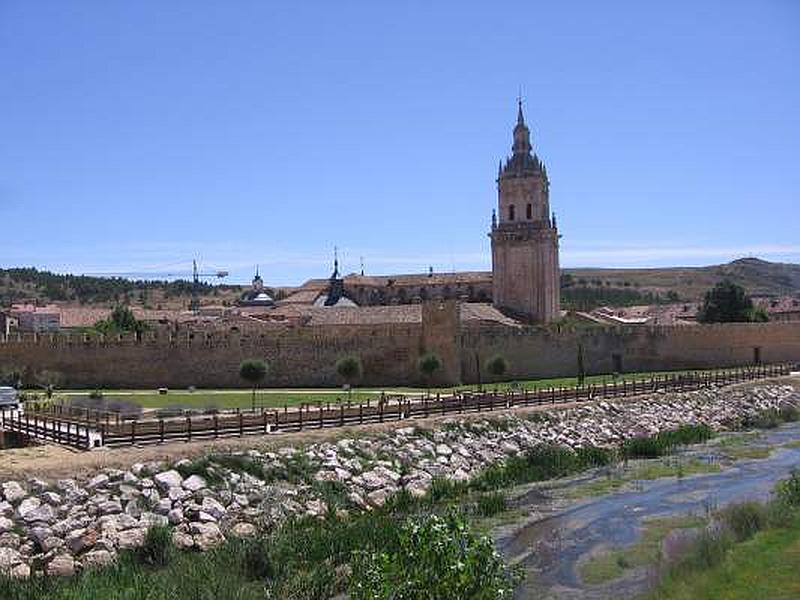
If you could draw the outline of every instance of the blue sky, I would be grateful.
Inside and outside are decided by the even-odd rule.
[[[367,273],[490,268],[488,228],[495,197],[497,162],[509,152],[519,87],[536,147],[551,176],[551,205],[559,216],[563,266],[644,266],[709,264],[747,255],[800,263],[800,60],[800,2],[793,0],[438,2],[90,1],[0,0],[0,266],[28,265],[70,272],[181,272],[196,255],[204,266],[230,269],[232,282],[248,280],[256,263],[269,284],[290,284],[329,274],[333,246],[339,246],[345,272],[358,270],[363,255]]]

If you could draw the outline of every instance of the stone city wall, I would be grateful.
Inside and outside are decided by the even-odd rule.
[[[422,384],[416,363],[423,352],[434,351],[443,359],[444,367],[435,383],[477,382],[477,369],[486,382],[485,366],[489,358],[498,353],[509,361],[511,379],[574,375],[577,371],[578,347],[582,346],[586,373],[601,373],[717,367],[800,360],[800,323],[735,324],[673,327],[629,327],[595,328],[573,332],[558,332],[551,328],[523,327],[467,323],[463,325],[452,315],[458,304],[449,302],[424,309],[422,323],[288,327],[273,328],[265,334],[225,333],[172,336],[154,333],[111,339],[78,335],[54,334],[15,336],[0,340],[0,370],[22,370],[30,380],[44,369],[62,374],[68,387],[233,387],[245,385],[238,376],[238,363],[247,358],[260,358],[269,362],[268,386],[338,386],[342,383],[333,366],[342,355],[357,354],[364,364],[363,386]]]
[[[413,371],[420,351],[420,324],[387,326],[342,326],[289,328],[263,335],[227,333],[208,336],[198,333],[190,336],[143,336],[139,341],[132,335],[105,341],[100,336],[49,335],[14,337],[0,343],[0,369],[12,368],[25,372],[27,380],[44,370],[57,372],[65,377],[64,387],[130,387],[135,388],[174,387],[236,387],[247,385],[239,378],[238,367],[242,360],[250,358],[263,359],[269,363],[268,386],[321,386],[342,384],[335,371],[335,362],[346,354],[357,354],[363,361],[366,384],[383,382],[405,383],[407,374]]]
[[[757,363],[800,362],[800,323],[742,323],[688,326],[641,326],[593,328],[574,332],[556,332],[543,328],[527,327],[518,329],[484,325],[464,330],[460,338],[463,382],[477,382],[477,364],[484,365],[495,354],[503,355],[509,363],[511,378],[521,379],[575,375],[577,371],[579,346],[583,347],[583,362],[587,373],[631,372],[738,366]]]

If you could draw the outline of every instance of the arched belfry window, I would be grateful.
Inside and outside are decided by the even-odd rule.
[[[509,217],[509,221],[514,221],[515,219],[515,207],[512,203],[512,205],[509,205],[509,212],[508,210]]]
[[[528,203],[526,207],[526,218],[529,220],[533,219],[532,218],[532,204]]]

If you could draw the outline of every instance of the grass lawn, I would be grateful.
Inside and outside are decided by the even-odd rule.
[[[104,391],[104,400],[123,400],[141,405],[144,408],[158,408],[178,406],[188,408],[250,409],[252,405],[252,392],[248,390],[198,390],[194,392],[182,391],[171,391],[163,395],[153,392]],[[315,404],[319,402],[335,404],[341,401],[346,403],[348,399],[347,393],[341,392],[335,394],[316,391],[304,392],[287,391],[279,393],[256,392],[256,407],[281,408],[286,405],[295,406],[306,403]],[[381,393],[356,392],[351,393],[351,401],[356,402],[376,399]],[[86,396],[89,392],[83,391],[75,393],[61,394],[62,397]]]
[[[800,598],[800,526],[800,516],[796,516],[789,527],[763,531],[750,540],[735,546],[729,551],[722,563],[711,569],[681,574],[667,580],[650,596],[652,600],[749,600],[753,599],[774,600],[791,600]]]
[[[638,464],[634,462],[626,466],[616,467],[606,478],[593,480],[570,489],[566,493],[567,498],[579,498],[609,494],[635,481],[658,479],[668,477],[684,477],[698,474],[719,472],[721,469],[720,465],[700,460],[694,458],[687,460],[677,456],[668,456],[655,461],[649,460]]]
[[[212,406],[221,409],[250,408],[252,402],[250,389],[199,389],[193,392],[182,390],[171,390],[166,394],[160,394],[155,390],[110,389],[103,391],[105,400],[119,399],[134,402],[146,408],[160,408],[170,406],[205,408]],[[330,402],[335,403],[339,400],[347,401],[347,393],[335,388],[266,388],[257,391],[256,407],[280,408],[285,405],[294,406],[304,403]],[[509,390],[512,386],[524,389],[547,389],[553,387],[576,387],[577,377],[564,377],[508,382],[482,384],[485,390]],[[390,387],[382,389],[373,387],[354,390],[350,395],[353,402],[378,399],[382,393],[421,396],[427,393],[426,388],[404,387]],[[617,381],[643,380],[655,376],[673,375],[691,373],[704,373],[709,371],[672,371],[668,372],[653,372],[631,373],[618,376]],[[448,388],[432,388],[431,393],[449,394],[455,391],[478,391],[477,384]],[[593,375],[585,378],[586,384],[597,384],[610,383],[614,380],[611,375]],[[63,390],[58,395],[63,398],[88,395],[88,390]]]

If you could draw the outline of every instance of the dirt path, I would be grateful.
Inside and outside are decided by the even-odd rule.
[[[54,445],[45,445],[0,451],[0,479],[11,479],[17,477],[37,477],[48,478],[71,477],[105,468],[128,468],[132,463],[154,461],[168,461],[215,452],[256,448],[267,450],[288,446],[299,446],[326,441],[335,441],[341,438],[372,434],[410,426],[432,427],[436,423],[455,420],[478,420],[508,414],[524,414],[572,408],[586,404],[571,402],[554,405],[544,405],[497,410],[491,413],[473,413],[378,423],[274,434],[192,442],[177,442],[161,445],[78,451]],[[800,389],[800,377],[785,377],[742,383],[735,387],[756,386],[771,383],[790,383]],[[632,402],[643,396],[632,396],[625,398],[617,398],[615,402]]]

